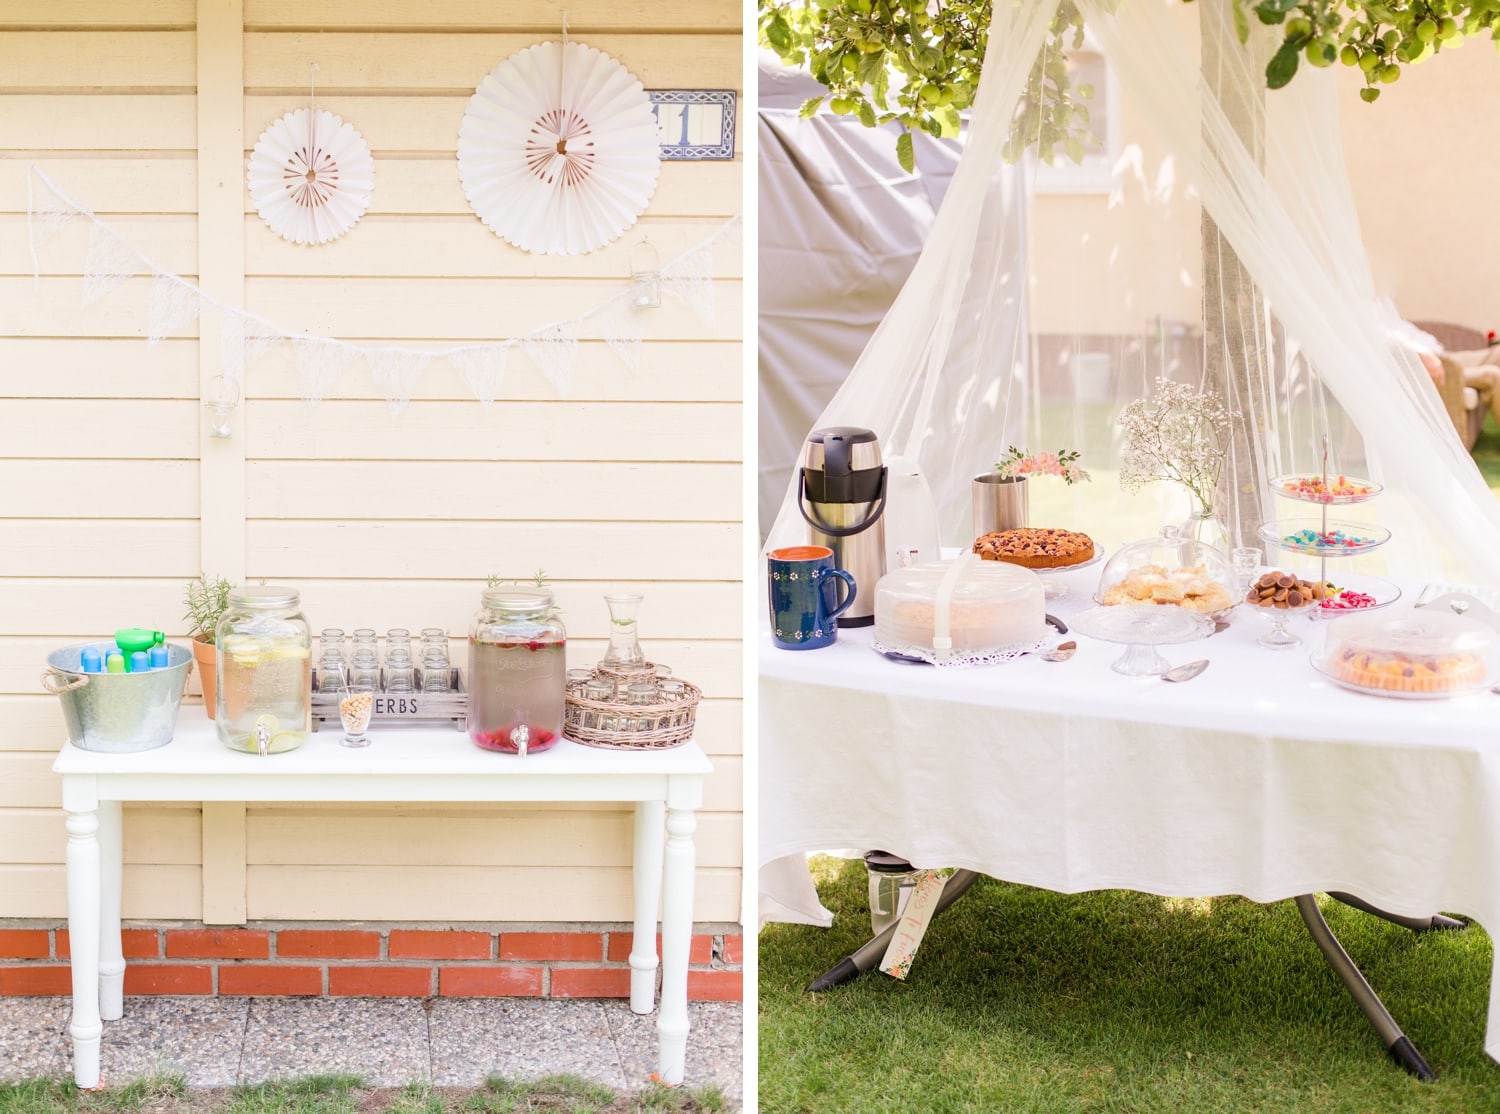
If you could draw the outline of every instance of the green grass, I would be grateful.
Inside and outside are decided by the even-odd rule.
[[[1491,490],[1500,496],[1500,428],[1497,424],[1493,414],[1488,414],[1480,435],[1472,451],[1473,458]]]
[[[875,972],[819,996],[806,993],[806,984],[866,940],[869,931],[863,864],[817,860],[823,901],[837,914],[834,929],[773,925],[760,934],[759,1109],[780,1112],[1137,1112],[1500,1112],[1500,1068],[1482,1052],[1492,945],[1480,927],[1420,936],[1337,904],[1324,909],[1333,928],[1440,1078],[1422,1085],[1395,1065],[1311,941],[1290,901],[1263,907],[1239,898],[1181,902],[1122,891],[1068,896],[983,879],[933,925],[905,984]]]
[[[476,1114],[719,1114],[729,1106],[718,1088],[685,1089],[654,1085],[638,1093],[626,1094],[571,1074],[522,1081],[493,1077],[481,1088],[436,1088],[421,1082],[397,1089],[368,1087],[357,1075],[320,1076],[224,1089],[190,1090],[181,1076],[163,1075],[96,1092],[83,1092],[64,1080],[36,1080],[0,1084],[0,1114],[190,1114]]]

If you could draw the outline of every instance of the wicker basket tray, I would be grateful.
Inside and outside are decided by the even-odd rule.
[[[583,745],[605,749],[642,750],[668,749],[685,743],[692,737],[697,706],[701,698],[701,690],[684,681],[684,693],[677,699],[665,699],[650,705],[630,705],[614,701],[599,701],[582,696],[583,682],[572,682],[567,687],[564,730],[565,737]]]

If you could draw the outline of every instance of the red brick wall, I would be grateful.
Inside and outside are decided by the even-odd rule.
[[[227,995],[553,997],[628,997],[631,932],[623,927],[576,926],[563,930],[501,925],[457,928],[399,925],[328,926],[258,924],[239,929],[183,925],[131,925],[123,930],[127,995],[164,994]],[[66,926],[46,922],[0,923],[0,996],[69,995],[69,941]],[[696,1000],[741,1000],[743,940],[736,926],[699,926],[690,946],[688,996]]]

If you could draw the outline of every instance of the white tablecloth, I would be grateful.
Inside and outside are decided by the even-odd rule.
[[[816,651],[780,651],[762,627],[760,647],[760,882],[762,919],[829,924],[801,856],[829,848],[884,848],[925,867],[959,867],[1064,893],[1120,887],[1181,898],[1236,894],[1267,903],[1310,892],[1348,891],[1392,912],[1422,917],[1443,910],[1472,917],[1492,932],[1500,925],[1500,696],[1487,694],[1441,701],[1394,700],[1345,691],[1313,670],[1308,654],[1320,645],[1325,624],[1293,620],[1306,645],[1282,652],[1254,645],[1265,624],[1237,610],[1229,630],[1204,641],[1162,649],[1174,664],[1208,657],[1208,670],[1186,685],[1119,675],[1107,668],[1124,648],[1080,637],[1076,657],[1053,664],[1032,656],[1004,665],[957,670],[888,661],[871,650],[871,629],[841,631],[836,646]],[[1089,605],[1097,569],[1061,576],[1071,590],[1048,609],[1065,620]],[[1500,1060],[1500,979],[1493,970],[1486,1050]]]

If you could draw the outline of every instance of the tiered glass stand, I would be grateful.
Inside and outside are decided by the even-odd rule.
[[[1282,498],[1319,505],[1318,518],[1281,519],[1261,525],[1258,536],[1274,547],[1318,558],[1317,580],[1328,584],[1327,559],[1353,558],[1373,551],[1391,539],[1390,531],[1384,527],[1329,519],[1329,508],[1367,502],[1382,492],[1381,485],[1366,480],[1335,477],[1357,490],[1337,494],[1329,481],[1329,438],[1323,437],[1321,472],[1278,476],[1270,482],[1273,492]],[[1398,585],[1382,578],[1360,574],[1342,587],[1373,597],[1374,602],[1356,610],[1367,611],[1394,603],[1401,595]],[[1305,609],[1311,619],[1328,619],[1355,611],[1315,606]]]

